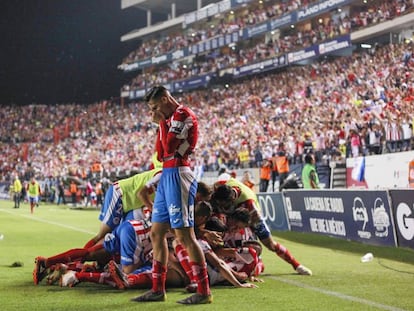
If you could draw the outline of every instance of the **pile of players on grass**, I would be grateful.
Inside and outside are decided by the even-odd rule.
[[[109,285],[121,289],[135,288],[150,289],[152,285],[152,276],[151,211],[158,181],[162,173],[161,167],[153,169],[113,183],[106,192],[105,199],[99,218],[101,223],[99,232],[81,248],[74,248],[50,257],[36,257],[33,278],[36,285],[43,281],[50,285],[58,283],[62,286],[72,287],[84,282],[90,282]],[[194,233],[205,255],[210,285],[223,284],[246,288],[257,288],[252,282],[260,282],[259,276],[264,270],[264,264],[260,257],[263,245],[289,264],[300,275],[312,275],[311,270],[298,262],[286,247],[275,241],[260,214],[258,199],[254,191],[245,184],[225,173],[220,175],[217,182],[210,186],[202,182],[198,183],[194,209]],[[166,245],[169,251],[168,267],[165,281],[167,287],[182,287],[191,292],[195,292],[197,288],[191,263],[187,251],[174,236],[172,229]]]

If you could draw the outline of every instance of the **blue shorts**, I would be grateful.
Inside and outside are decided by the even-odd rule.
[[[122,193],[118,185],[115,183],[110,186],[106,192],[104,202],[100,212],[99,219],[102,223],[108,225],[113,231],[120,223],[124,216],[122,200]]]
[[[192,171],[189,167],[177,167],[173,168],[164,168],[157,189],[153,206],[152,218],[152,222],[163,223],[170,223],[171,228],[175,229],[194,226],[194,205],[197,186],[197,182]]]
[[[37,196],[32,197],[34,196],[32,196],[27,197],[29,198],[29,203],[36,204],[38,203],[39,199],[39,197]]]

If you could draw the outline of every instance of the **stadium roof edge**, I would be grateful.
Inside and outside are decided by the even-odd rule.
[[[126,9],[131,7],[135,7],[139,9],[150,11],[157,13],[166,14],[170,14],[173,6],[176,11],[176,16],[195,11],[209,4],[218,2],[221,0],[121,0],[121,9]]]
[[[126,34],[121,36],[121,42],[124,42],[130,40],[137,39],[168,28],[182,24],[184,21],[184,16],[181,16],[174,19],[172,19],[147,27],[139,29],[132,30],[132,31]]]
[[[147,26],[143,28],[133,30],[124,35],[122,35],[120,41],[123,42],[134,39],[137,39],[144,36],[149,35],[158,31],[164,30],[170,27],[179,25],[179,24],[184,22],[185,14],[194,12],[200,9],[221,1],[222,0],[121,0],[121,9],[134,8],[141,10],[147,11]],[[161,23],[152,25],[151,18],[152,13],[164,15],[167,19]]]

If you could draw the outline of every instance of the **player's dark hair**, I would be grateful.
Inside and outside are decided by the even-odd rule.
[[[200,217],[204,216],[209,217],[212,215],[212,207],[210,203],[206,201],[201,201],[197,203],[195,207],[195,216],[200,216]]]
[[[211,187],[205,183],[200,181],[198,182],[197,193],[199,194],[203,197],[206,197],[211,195],[212,193],[213,192]]]
[[[144,99],[145,102],[149,102],[151,100],[156,100],[160,98],[161,96],[166,95],[167,91],[168,91],[164,86],[160,85],[155,85],[157,86],[154,86],[145,94]]]
[[[228,230],[226,225],[216,216],[212,216],[206,223],[205,225],[205,229],[207,230],[221,232],[225,232]]]
[[[231,187],[227,185],[219,185],[214,191],[212,195],[212,199],[216,201],[221,201],[230,200],[232,197],[232,191],[233,191]]]
[[[239,221],[243,223],[248,224],[250,220],[250,215],[249,211],[245,208],[242,208],[240,207],[236,209],[229,217],[237,221]]]
[[[312,163],[313,157],[311,154],[306,154],[304,159],[305,163],[309,163],[308,164]]]

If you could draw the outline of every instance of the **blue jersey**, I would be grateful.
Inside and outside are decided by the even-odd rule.
[[[151,224],[149,221],[139,220],[131,220],[123,222],[114,232],[106,234],[103,245],[105,250],[112,254],[120,254],[121,260],[121,264],[126,266],[140,263],[143,264],[150,260],[150,254],[152,250],[152,245],[150,239]]]

